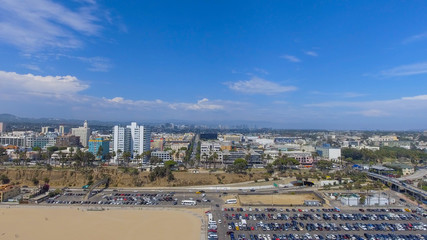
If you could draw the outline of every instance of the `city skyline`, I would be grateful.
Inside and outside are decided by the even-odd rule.
[[[254,1],[177,3],[168,1],[159,3],[143,2],[110,3],[92,0],[64,2],[41,0],[36,2],[4,0],[0,7],[0,99],[3,104],[2,112],[25,117],[44,117],[115,121],[142,121],[176,120],[198,122],[243,122],[264,123],[267,127],[325,129],[374,129],[391,130],[425,129],[427,117],[427,58],[427,29],[424,25],[427,4],[420,2],[381,1],[367,4],[359,2],[275,2],[260,4]]]

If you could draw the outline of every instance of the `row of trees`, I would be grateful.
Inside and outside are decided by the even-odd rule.
[[[407,149],[396,147],[382,147],[378,150],[374,151],[366,149],[342,148],[342,156],[345,160],[349,161],[356,160],[361,160],[365,162],[380,162],[382,163],[384,159],[388,158],[393,159],[405,158],[410,159],[412,163],[417,164],[423,162],[427,159],[427,153],[417,149]]]

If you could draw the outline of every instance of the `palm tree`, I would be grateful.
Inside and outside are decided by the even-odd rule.
[[[218,152],[214,152],[212,155],[212,157],[214,168],[216,168],[216,164],[218,159],[219,159],[219,157],[217,153]]]
[[[103,148],[104,147],[100,146],[99,145],[98,150],[96,154],[98,160],[101,160],[103,156]]]
[[[120,159],[121,161],[123,151],[120,149],[117,150],[118,163],[120,164]]]
[[[203,153],[202,158],[205,163],[205,168],[207,168],[207,164],[206,166],[207,162],[207,156],[209,156],[205,153]]]
[[[129,162],[131,157],[131,153],[126,151],[126,152],[123,153],[123,158],[127,163],[128,167],[129,166]]]

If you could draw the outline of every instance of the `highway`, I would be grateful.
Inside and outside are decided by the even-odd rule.
[[[402,182],[394,178],[392,178],[378,174],[366,171],[363,172],[366,172],[368,176],[376,178],[393,184],[399,187],[399,189],[404,189],[422,197],[424,201],[427,197],[427,192],[423,190],[412,186]]]

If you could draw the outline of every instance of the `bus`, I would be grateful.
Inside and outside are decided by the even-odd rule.
[[[213,222],[213,215],[211,213],[208,213],[207,217],[208,215],[208,220],[209,222]]]
[[[228,201],[227,199],[225,203],[228,204],[236,204],[237,203],[237,199],[228,199]]]
[[[183,205],[193,206],[197,204],[197,202],[193,200],[182,200],[181,203]]]

